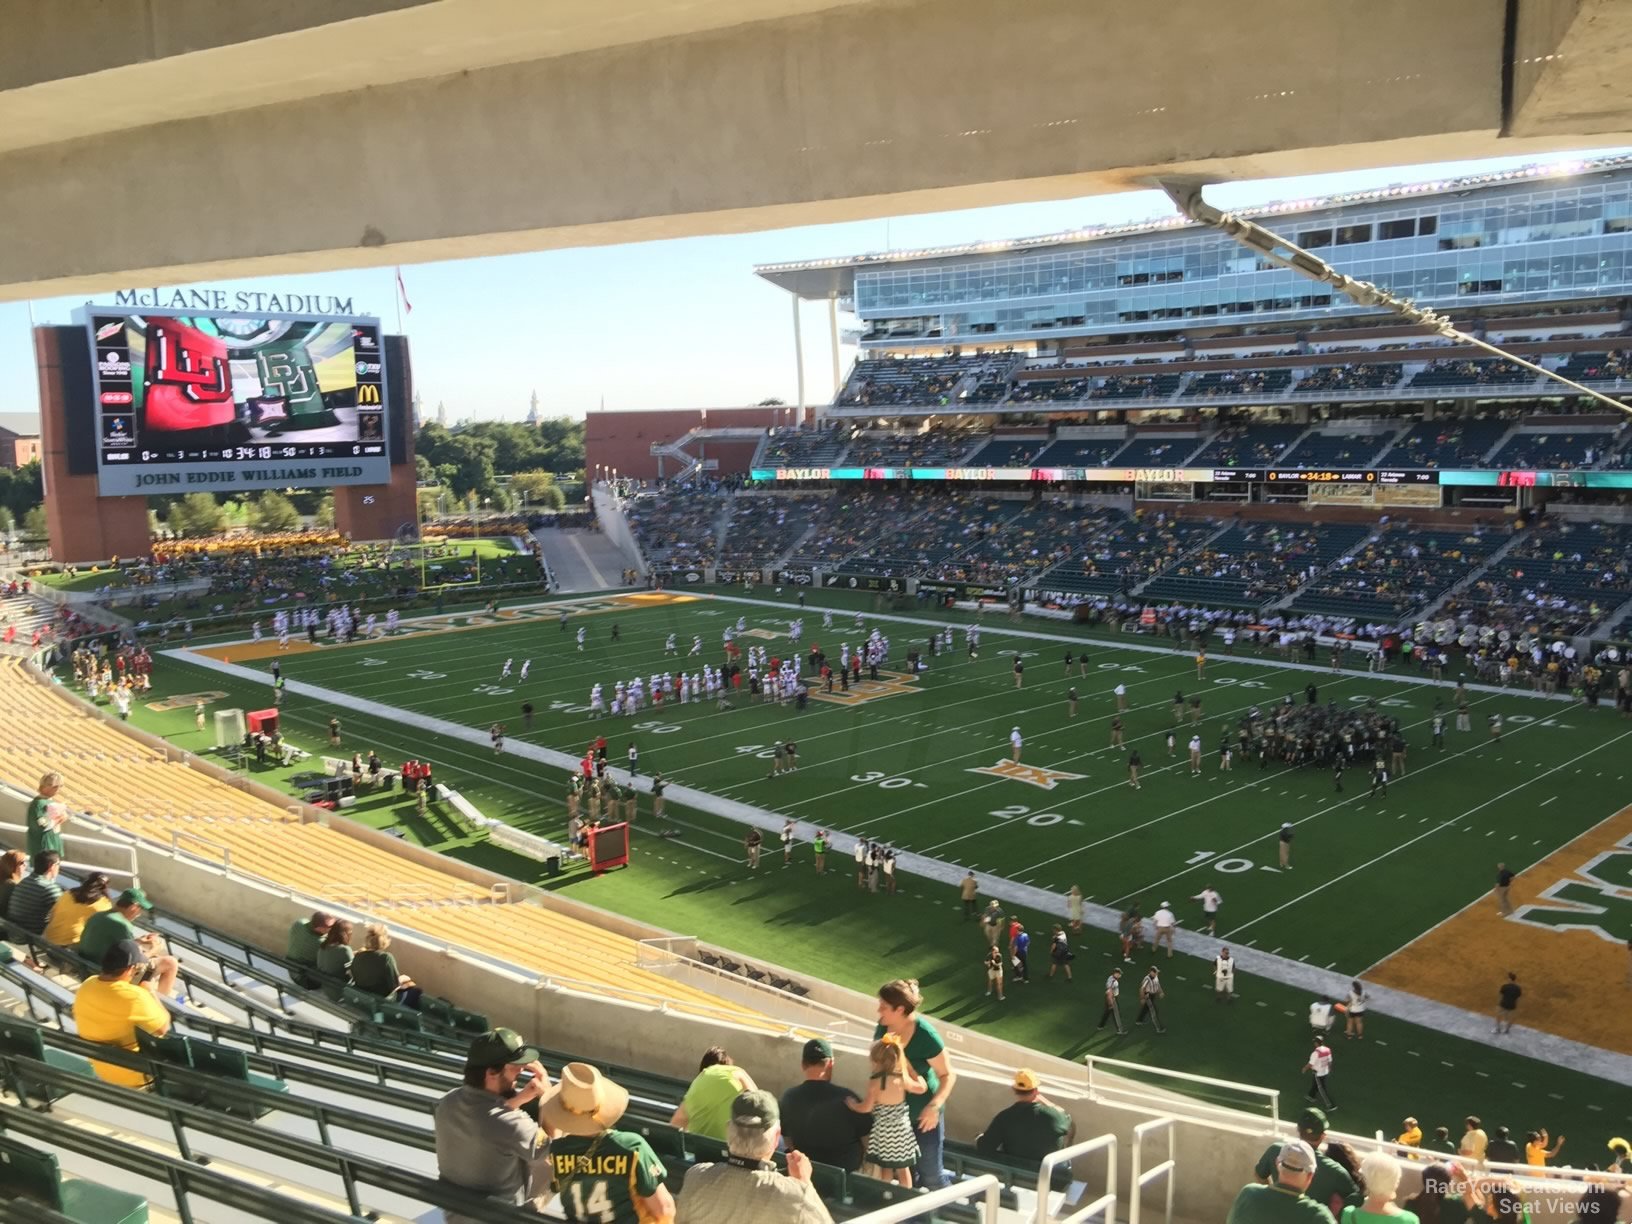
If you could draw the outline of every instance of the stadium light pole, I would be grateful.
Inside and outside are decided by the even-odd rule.
[[[829,402],[836,401],[841,387],[841,354],[837,307],[838,294],[836,288],[829,293],[828,304],[830,349],[833,390]],[[817,405],[815,424],[819,426],[822,422],[824,416],[823,405]]]
[[[800,306],[800,299],[797,291],[790,291],[791,298],[796,366],[798,420],[802,422],[806,407],[805,377]]]
[[[1632,415],[1632,406],[1621,402],[1458,329],[1447,315],[1424,307],[1367,282],[1344,275],[1326,261],[1254,221],[1220,210],[1203,199],[1204,181],[1192,178],[1163,178],[1156,181],[1186,218],[1221,232],[1267,260],[1317,282],[1325,283],[1361,306],[1384,308],[1445,338],[1480,349],[1561,384],[1622,413]]]

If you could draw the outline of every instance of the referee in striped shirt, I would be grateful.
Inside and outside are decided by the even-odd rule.
[[[1120,989],[1121,968],[1114,968],[1105,982],[1105,1008],[1097,1028],[1102,1030],[1108,1021],[1114,1021],[1116,1034],[1125,1036],[1125,1030],[1121,1022],[1118,1001]]]
[[[1147,1013],[1157,1034],[1165,1033],[1165,1028],[1160,1020],[1158,1000],[1164,995],[1156,966],[1152,965],[1140,983],[1139,992],[1141,1005],[1135,1023],[1143,1026]]]

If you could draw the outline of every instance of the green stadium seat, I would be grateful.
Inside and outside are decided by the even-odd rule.
[[[686,1132],[684,1138],[686,1151],[693,1163],[710,1163],[723,1161],[727,1155],[727,1146],[725,1142],[708,1136]]]
[[[340,1000],[344,1005],[368,1016],[375,1023],[411,1032],[422,1032],[425,1027],[420,1012],[375,995],[347,986],[342,991]]]
[[[839,1204],[846,1201],[846,1187],[847,1173],[842,1167],[811,1161],[811,1181],[824,1202],[828,1204]]]
[[[667,1163],[671,1161],[684,1163],[688,1157],[686,1138],[678,1127],[662,1122],[648,1121],[640,1123],[636,1129],[647,1141],[656,1155]]]
[[[0,1015],[0,1053],[36,1060],[94,1081],[97,1077],[89,1060],[72,1053],[46,1046],[43,1031],[37,1024]],[[21,1085],[29,1098],[48,1102],[59,1099],[63,1094],[59,1091],[25,1083]]]
[[[898,1184],[858,1173],[847,1174],[845,1180],[846,1204],[860,1212],[875,1210],[890,1205],[906,1201],[917,1194],[922,1194],[921,1190],[902,1187]]]
[[[23,1198],[37,1202],[79,1224],[147,1224],[149,1217],[147,1200],[140,1196],[76,1178],[64,1178],[56,1154],[31,1147],[6,1137],[0,1137],[0,1194],[7,1198]]]
[[[290,1089],[282,1080],[250,1071],[246,1052],[192,1037],[171,1035],[156,1037],[138,1030],[138,1045],[142,1053],[154,1061],[197,1071],[203,1075],[249,1085],[258,1089],[287,1094]],[[254,1118],[270,1112],[267,1108],[246,1102],[225,1086],[218,1088],[193,1081],[184,1085],[166,1080],[161,1071],[158,1077],[161,1095],[238,1115]]]

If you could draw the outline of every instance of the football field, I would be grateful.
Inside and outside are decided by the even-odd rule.
[[[410,622],[400,637],[283,653],[287,725],[296,743],[319,749],[331,713],[345,722],[346,750],[377,748],[390,763],[421,755],[488,814],[554,836],[564,832],[564,770],[528,757],[517,743],[578,755],[600,734],[616,767],[635,743],[643,779],[656,769],[687,791],[801,822],[790,870],[770,834],[762,876],[750,879],[727,807],[700,801],[670,809],[680,836],[653,840],[637,824],[633,869],[596,879],[577,871],[551,883],[576,897],[866,990],[887,976],[916,975],[949,1003],[938,1014],[1060,1053],[1107,1052],[1301,1091],[1296,1035],[1270,1053],[1253,1047],[1265,1011],[1295,1035],[1311,995],[1281,972],[1221,1026],[1194,956],[1173,962],[1176,1015],[1196,1008],[1209,1040],[1105,1046],[1090,1027],[1105,966],[1121,960],[1112,935],[1091,929],[1076,938],[1079,1005],[1066,1012],[992,1014],[979,995],[978,936],[958,926],[955,881],[969,867],[1034,933],[1033,976],[1047,972],[1047,934],[1074,882],[1093,904],[1150,913],[1167,900],[1192,932],[1203,924],[1196,895],[1209,885],[1224,896],[1218,938],[1236,949],[1245,976],[1279,963],[1350,976],[1485,1015],[1508,968],[1528,986],[1520,1023],[1625,1054],[1631,1048],[1602,1000],[1626,989],[1624,879],[1622,814],[1631,726],[1612,711],[1518,691],[1469,690],[1472,731],[1454,730],[1454,683],[1289,665],[1276,654],[1213,655],[1200,677],[1193,657],[1140,638],[1112,639],[1060,623],[983,618],[978,658],[965,648],[973,612],[877,611],[870,596],[809,592],[809,609],[766,591],[759,597],[633,594]],[[891,642],[881,677],[795,709],[735,693],[726,710],[711,701],[650,707],[632,718],[590,718],[589,687],[721,660],[723,629],[746,620],[737,642],[785,653],[790,619],[804,617],[803,650],[818,642],[832,659],[877,627]],[[1579,1117],[1632,1120],[1624,1089],[1417,1028],[1405,1053],[1420,1060],[1353,1089],[1378,1127],[1431,1107],[1399,1089],[1444,1079],[1458,1117],[1495,1091]],[[1349,768],[1338,792],[1331,771],[1240,759],[1223,770],[1219,746],[1251,709],[1310,700],[1378,711],[1398,719],[1408,748],[1405,772],[1374,797],[1365,768]],[[816,828],[881,838],[921,865],[893,899],[856,894],[849,862],[831,854],[827,877],[814,877],[808,841]],[[241,669],[267,670],[276,648],[231,642],[200,651],[234,666],[226,673],[166,659],[164,691],[218,693],[221,704],[268,705],[268,691]],[[539,868],[434,817],[423,823],[400,806],[382,817],[419,842],[533,880]],[[1490,889],[1500,861],[1519,872],[1511,918],[1498,914]],[[772,743],[797,742],[798,773],[769,777]],[[953,652],[929,655],[929,635],[942,623],[957,626]],[[178,744],[190,737],[190,709],[157,720]],[[1116,685],[1125,687],[1124,746],[1111,746]],[[1436,701],[1445,703],[1445,746],[1430,744]],[[1144,762],[1139,790],[1128,786],[1127,756],[1137,748]],[[1290,867],[1279,866],[1279,830],[1293,825]],[[492,753],[486,730],[505,724],[507,752]],[[1191,772],[1186,743],[1200,734],[1201,772]],[[1009,761],[1013,727],[1024,737],[1019,768]],[[1378,1016],[1371,1059],[1390,1048]],[[1487,734],[1491,713],[1504,720],[1499,743]],[[909,672],[905,655],[921,651],[925,670]],[[523,728],[522,702],[537,708],[531,730]]]

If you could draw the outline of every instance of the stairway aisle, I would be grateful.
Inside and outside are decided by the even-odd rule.
[[[624,587],[623,573],[628,564],[625,557],[603,533],[579,528],[542,528],[533,533],[561,592],[589,593]]]

